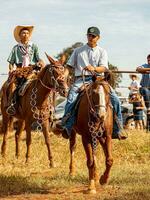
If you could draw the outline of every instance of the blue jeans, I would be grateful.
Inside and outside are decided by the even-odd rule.
[[[145,87],[141,87],[140,90],[141,95],[143,96],[146,107],[146,108],[150,108],[150,90],[149,89]]]
[[[83,81],[82,78],[79,78],[71,87],[68,94],[67,103],[66,103],[64,115],[62,120],[62,124],[67,130],[69,136],[71,133],[71,131],[76,119],[75,111],[76,110],[72,108],[75,106],[75,105],[78,94],[78,92],[79,88],[83,85]],[[120,130],[120,126],[121,128],[123,125],[122,115],[121,110],[121,105],[120,101],[118,97],[113,89],[111,89],[111,93],[110,95],[111,101],[113,108],[114,112],[115,112],[117,117],[118,123],[116,123],[115,119],[114,122],[113,133],[118,134],[119,134]],[[93,81],[92,80],[91,77],[86,77],[85,79],[85,83],[89,83]],[[70,114],[69,118],[66,120],[65,121],[65,117],[69,114]]]

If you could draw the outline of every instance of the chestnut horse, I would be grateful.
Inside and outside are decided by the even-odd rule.
[[[85,90],[80,100],[76,123],[73,128],[72,134],[70,140],[70,157],[71,155],[70,164],[70,175],[74,175],[75,166],[74,153],[76,145],[76,131],[81,135],[84,148],[86,155],[88,171],[89,171],[89,182],[88,193],[96,193],[96,187],[95,187],[97,179],[99,179],[97,171],[96,157],[95,153],[97,144],[98,141],[102,146],[106,160],[105,162],[106,168],[103,174],[100,178],[99,183],[103,184],[107,183],[111,167],[113,163],[112,152],[112,141],[113,119],[113,114],[112,107],[110,101],[110,87],[108,83],[97,78],[97,80],[89,85]],[[102,106],[102,97],[105,101],[105,112],[103,109],[103,114],[101,108],[104,107],[104,102]],[[100,90],[103,90],[103,98],[100,94]]]
[[[47,56],[51,64],[46,66],[39,72],[38,77],[34,80],[32,80],[24,95],[19,97],[17,101],[17,107],[16,112],[13,116],[18,119],[18,127],[15,133],[16,149],[16,157],[18,158],[20,151],[19,144],[21,133],[25,128],[26,134],[26,143],[27,147],[26,158],[26,162],[28,162],[30,154],[31,136],[32,125],[38,124],[39,130],[42,130],[47,148],[48,152],[48,158],[50,162],[50,167],[53,167],[54,163],[50,146],[49,129],[49,124],[50,114],[53,108],[52,100],[53,94],[57,91],[65,96],[66,96],[67,92],[67,83],[65,77],[65,70],[61,63],[52,59],[48,54]],[[2,93],[1,106],[3,125],[2,129],[4,134],[3,136],[3,140],[1,149],[1,153],[4,158],[6,155],[6,146],[9,129],[9,124],[11,120],[12,116],[11,117],[6,110],[4,99]]]

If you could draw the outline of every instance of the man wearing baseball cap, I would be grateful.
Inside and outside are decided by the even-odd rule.
[[[100,76],[105,72],[107,71],[108,67],[108,58],[106,50],[100,47],[97,43],[100,38],[100,32],[99,28],[92,26],[87,29],[87,44],[86,44],[81,47],[75,49],[70,58],[67,64],[69,66],[73,68],[75,72],[75,81],[70,90],[68,94],[67,103],[66,103],[64,116],[62,120],[61,124],[57,124],[55,130],[54,128],[53,132],[62,132],[62,136],[67,139],[71,137],[71,131],[73,126],[75,122],[75,113],[72,108],[73,108],[77,98],[79,89],[83,84],[82,73],[83,69],[86,69],[85,74],[85,83],[93,82],[92,81],[92,73],[90,72],[93,72]],[[110,96],[111,100],[114,110],[117,115],[118,120],[122,127],[122,122],[121,105],[119,99],[115,93],[112,88]],[[126,139],[126,136],[122,136],[120,133],[119,127],[116,123],[115,125],[115,129],[114,130],[115,134],[114,138],[122,139]]]
[[[98,28],[96,27],[89,27],[87,31],[87,34],[90,34],[95,36],[99,36],[100,34],[100,32]]]

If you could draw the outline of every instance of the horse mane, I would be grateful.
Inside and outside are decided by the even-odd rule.
[[[110,87],[109,82],[108,82],[104,79],[100,77],[96,77],[98,78],[95,80],[91,86],[92,88],[93,86],[97,87],[97,85],[102,85],[107,95],[108,94],[110,93]]]
[[[42,78],[44,74],[47,69],[50,65],[48,63],[46,66],[42,68],[42,70],[38,73],[37,78],[37,79],[41,79],[41,76]]]

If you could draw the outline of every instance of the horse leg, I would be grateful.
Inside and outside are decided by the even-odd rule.
[[[6,149],[7,139],[9,131],[9,125],[10,121],[8,116],[2,116],[2,126],[3,136],[3,140],[1,148],[1,154],[4,159],[6,155]]]
[[[88,193],[93,194],[97,193],[96,192],[95,181],[95,165],[93,153],[92,148],[91,141],[89,141],[89,137],[88,139],[86,135],[83,136],[82,134],[82,141],[86,155],[87,161],[87,165],[89,173],[89,180]]]
[[[9,128],[9,132],[12,132],[14,129],[13,123],[14,123],[13,117],[10,117],[10,123]]]
[[[30,153],[31,139],[31,128],[30,123],[25,122],[26,137],[26,144],[27,148],[26,155],[26,163],[30,162],[29,161]]]
[[[20,155],[20,146],[19,145],[22,131],[23,131],[25,126],[24,121],[20,120],[18,121],[18,125],[15,135],[16,149],[16,159],[17,157],[17,160]]]
[[[70,143],[70,161],[69,170],[70,168],[69,174],[70,176],[74,176],[75,172],[75,161],[74,154],[76,147],[76,133],[74,129],[73,129],[71,134]]]
[[[43,125],[43,134],[45,139],[46,147],[47,145],[48,154],[48,158],[50,162],[49,166],[51,167],[49,168],[55,167],[53,160],[53,158],[50,146],[50,142],[49,129],[49,122],[50,121],[46,120]]]
[[[101,185],[106,184],[108,181],[110,170],[112,166],[113,162],[112,151],[112,139],[110,134],[108,137],[107,135],[105,140],[100,140],[100,144],[102,145],[106,160],[105,161],[106,168],[103,174],[100,178],[100,180],[99,180]]]
[[[93,155],[94,161],[94,176],[95,184],[98,185],[99,183],[99,174],[97,168],[97,160],[96,155]]]

